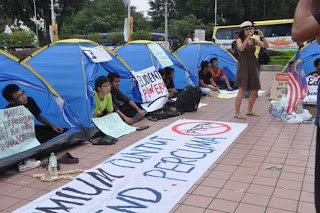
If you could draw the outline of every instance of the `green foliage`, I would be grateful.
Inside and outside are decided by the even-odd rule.
[[[35,40],[35,36],[33,32],[31,31],[26,31],[20,30],[12,33],[10,37],[11,37],[10,40],[11,45],[16,46],[22,46],[23,48],[27,46],[33,45]]]
[[[287,51],[284,53],[286,53],[285,55],[277,56],[271,56],[270,59],[270,63],[267,65],[281,65],[285,66],[292,58],[293,55],[290,55],[294,52],[295,55],[295,51]],[[287,54],[288,53],[290,54]]]
[[[11,38],[10,34],[4,33],[0,33],[0,47],[8,47],[10,46]]]
[[[133,40],[151,40],[152,38],[152,37],[149,32],[144,30],[139,30],[141,31],[135,31],[133,34]]]
[[[89,39],[96,42],[100,44],[103,42],[103,38],[101,34],[97,33],[92,33],[90,34],[89,35]]]
[[[122,32],[116,32],[112,33],[109,33],[107,36],[107,40],[108,44],[113,44],[111,45],[119,46],[123,44],[124,42],[124,36]]]

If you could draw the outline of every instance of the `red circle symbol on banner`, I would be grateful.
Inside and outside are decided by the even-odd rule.
[[[172,127],[172,131],[173,131],[181,135],[192,136],[211,136],[223,134],[230,131],[231,127],[229,125],[217,122],[188,122],[184,123],[178,124]]]

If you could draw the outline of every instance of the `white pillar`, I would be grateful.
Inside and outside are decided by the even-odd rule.
[[[36,27],[36,34],[37,42],[37,46],[39,46],[39,42],[38,27],[37,18],[36,7],[35,0],[33,0],[34,10],[34,19]]]
[[[168,43],[168,0],[165,0],[165,40],[167,46]]]
[[[215,28],[217,25],[217,0],[215,0]]]

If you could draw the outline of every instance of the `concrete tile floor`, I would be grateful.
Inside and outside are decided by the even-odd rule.
[[[248,127],[205,173],[171,211],[175,213],[220,213],[224,212],[247,213],[288,213],[292,212],[307,213],[314,213],[314,185],[315,133],[315,127],[311,124],[285,124],[279,121],[273,120],[268,112],[269,104],[268,96],[258,97],[254,110],[262,116],[258,117],[248,117],[245,121],[234,119],[234,99],[218,99],[205,97],[200,102],[209,104],[193,113],[186,113],[179,117],[153,122],[146,120],[141,121],[137,125],[149,124],[151,128],[122,137],[117,144],[110,146],[94,146],[88,143],[73,147],[68,150],[75,156],[80,158],[80,163],[76,165],[62,165],[63,170],[79,168],[88,169],[96,165],[130,145],[180,118],[211,120],[249,123]],[[52,190],[64,185],[67,181],[60,181],[52,183],[45,183],[33,178],[32,174],[46,171],[43,169],[37,169],[11,176],[0,176],[0,211],[5,212],[10,212],[18,208]],[[262,90],[269,91],[274,72],[261,72]],[[242,108],[245,115],[248,100],[244,98]]]

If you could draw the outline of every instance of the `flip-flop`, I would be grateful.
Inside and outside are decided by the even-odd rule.
[[[248,113],[245,115],[249,116],[260,117],[260,115],[255,113]]]
[[[246,117],[242,115],[235,115],[234,118],[244,120],[246,119]]]

